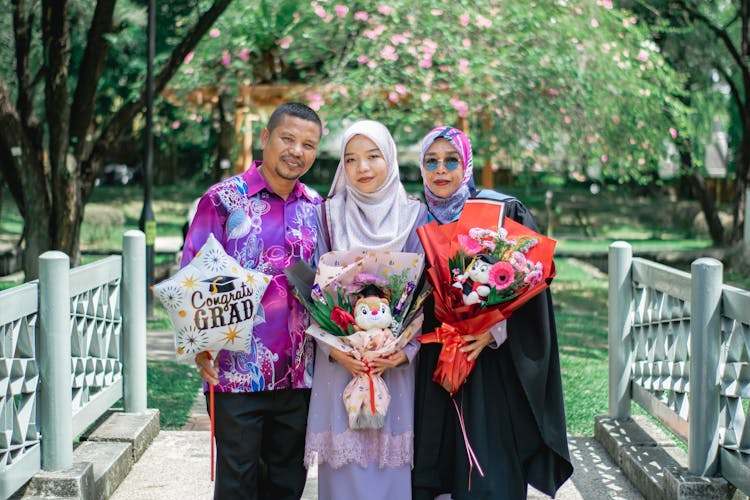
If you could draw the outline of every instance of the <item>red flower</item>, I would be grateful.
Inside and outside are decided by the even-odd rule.
[[[354,319],[352,315],[342,308],[336,305],[331,312],[331,320],[345,332],[348,332],[348,325],[354,325]]]

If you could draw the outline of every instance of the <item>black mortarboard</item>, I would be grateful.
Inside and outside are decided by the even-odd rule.
[[[235,276],[216,276],[208,279],[202,280],[202,282],[210,283],[210,294],[221,293],[226,293],[235,290],[234,280],[238,278]]]
[[[362,297],[374,296],[382,298],[384,294],[383,290],[379,287],[373,284],[367,284],[359,291],[358,295]]]
[[[492,264],[494,264],[499,261],[498,260],[497,258],[490,254],[485,253],[481,253],[476,255],[476,259],[479,260]]]

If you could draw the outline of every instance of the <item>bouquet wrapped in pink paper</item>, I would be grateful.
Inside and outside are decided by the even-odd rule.
[[[302,292],[301,302],[306,306],[314,321],[305,333],[337,349],[349,353],[367,365],[373,359],[387,356],[403,348],[421,329],[421,304],[431,290],[424,290],[417,295],[416,290],[424,265],[424,255],[413,253],[356,250],[330,252],[321,256],[316,274],[308,295]],[[381,376],[369,371],[365,374],[354,377],[346,387],[342,397],[349,419],[351,429],[370,429],[383,427],[390,400],[388,388]],[[290,277],[298,292],[305,287],[297,285],[300,281],[299,275]]]

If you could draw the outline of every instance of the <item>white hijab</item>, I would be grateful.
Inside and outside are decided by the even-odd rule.
[[[326,218],[330,229],[332,250],[366,249],[390,251],[402,251],[419,213],[419,201],[408,197],[399,177],[399,169],[394,140],[385,126],[378,122],[369,120],[354,122],[345,132],[341,144],[341,158],[325,206],[327,210]],[[361,135],[373,141],[383,154],[388,167],[387,178],[377,190],[371,193],[364,193],[351,185],[345,171],[344,157],[346,146],[355,135]]]

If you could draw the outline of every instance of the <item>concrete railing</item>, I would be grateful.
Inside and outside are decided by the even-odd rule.
[[[68,255],[53,250],[40,255],[40,279],[0,293],[0,497],[9,497],[39,471],[58,471],[71,467],[73,456],[73,440],[122,398],[126,413],[146,412],[146,281],[145,236],[139,231],[128,231],[124,236],[123,255],[111,257],[70,270]]]
[[[688,445],[688,474],[705,477],[720,476],[746,494],[750,494],[750,325],[750,292],[723,284],[722,264],[715,259],[701,258],[693,262],[690,274],[649,261],[633,257],[631,245],[616,241],[609,248],[609,417],[622,420],[630,418],[630,401],[635,401]]]

